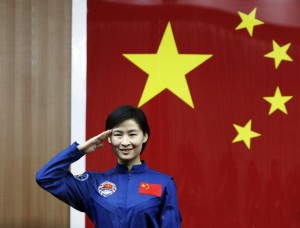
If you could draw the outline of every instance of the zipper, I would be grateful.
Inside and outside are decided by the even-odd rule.
[[[128,171],[127,178],[126,188],[125,195],[124,209],[123,216],[123,220],[124,224],[122,225],[125,225],[121,227],[123,227],[126,225],[127,219],[127,213],[128,207],[127,209],[128,199],[129,184],[130,178],[130,171]]]

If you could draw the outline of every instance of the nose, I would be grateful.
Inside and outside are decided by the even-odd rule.
[[[130,142],[128,136],[124,135],[122,139],[121,144],[122,146],[126,146],[130,145]]]

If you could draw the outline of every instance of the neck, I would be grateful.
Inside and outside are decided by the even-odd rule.
[[[141,160],[140,160],[133,162],[127,161],[129,162],[120,161],[119,159],[118,163],[119,161],[119,164],[127,166],[128,171],[132,171],[131,170],[134,165],[138,165],[142,164]]]

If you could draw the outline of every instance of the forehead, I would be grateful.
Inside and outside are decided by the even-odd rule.
[[[138,123],[133,119],[130,119],[126,120],[117,125],[113,128],[114,131],[119,130],[141,130],[141,129]]]

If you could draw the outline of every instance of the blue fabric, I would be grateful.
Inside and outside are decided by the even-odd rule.
[[[130,227],[134,228],[139,227],[168,227],[173,228],[180,227],[181,219],[180,213],[178,207],[177,195],[175,183],[171,177],[148,168],[144,162],[140,165],[134,165],[129,173],[127,167],[119,164],[113,169],[103,173],[95,172],[87,172],[81,175],[73,176],[69,171],[70,164],[78,160],[85,154],[77,149],[77,142],[73,144],[61,152],[52,159],[37,173],[36,178],[37,183],[43,188],[58,198],[76,209],[86,213],[96,227]],[[162,186],[162,192],[161,197],[148,194],[139,194],[140,183],[158,184]]]

